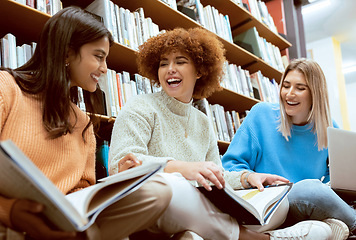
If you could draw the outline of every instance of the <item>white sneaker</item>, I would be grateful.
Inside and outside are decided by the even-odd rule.
[[[286,240],[303,240],[330,240],[332,235],[331,229],[329,225],[321,221],[307,220],[308,221],[303,221],[296,224],[290,227],[282,229],[271,231],[265,232],[270,235],[270,239],[273,240],[281,239]]]
[[[332,235],[331,240],[346,240],[348,237],[350,233],[349,234],[349,229],[347,225],[343,222],[342,221],[337,219],[330,218],[322,221],[326,223],[330,226],[332,233]]]

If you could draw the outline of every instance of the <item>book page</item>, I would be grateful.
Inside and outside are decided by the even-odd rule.
[[[32,200],[44,204],[45,206],[44,214],[55,224],[61,229],[71,231],[78,229],[88,221],[86,219],[81,217],[75,209],[65,198],[65,197],[56,187],[14,144],[10,141],[1,141],[0,156],[0,162],[1,166],[0,171],[0,191],[2,195],[9,198],[26,199]]]
[[[265,187],[264,191],[261,192],[257,189],[253,189],[235,190],[234,193],[238,196],[244,200],[251,206],[255,209],[259,217],[258,217],[261,221],[263,220],[266,213],[267,208],[272,204],[281,198],[284,194],[291,187],[288,185],[283,185],[285,186],[271,187]]]

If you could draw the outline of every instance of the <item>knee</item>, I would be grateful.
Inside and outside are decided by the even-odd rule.
[[[162,211],[166,209],[170,203],[172,196],[172,191],[170,186],[166,181],[165,179],[158,175],[154,177],[153,176],[152,180],[147,183],[148,186],[147,186],[150,190],[151,194],[154,196],[155,200],[155,205],[160,209],[162,209]]]
[[[326,197],[330,195],[331,190],[330,187],[325,184],[323,184],[320,180],[314,179],[306,179],[294,184],[294,185],[288,197],[290,201],[303,199],[304,200],[312,199],[316,197],[319,199],[327,199]]]

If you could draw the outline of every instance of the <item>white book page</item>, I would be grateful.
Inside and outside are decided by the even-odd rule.
[[[260,216],[259,219],[263,219],[265,214],[265,212],[269,205],[278,200],[286,191],[289,187],[290,186],[281,186],[277,187],[271,187],[265,188],[262,192],[257,189],[252,189],[240,190],[234,191],[235,194],[243,199],[257,210],[258,215]]]

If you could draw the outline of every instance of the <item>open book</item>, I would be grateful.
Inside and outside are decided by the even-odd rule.
[[[99,183],[67,195],[65,195],[39,170],[31,160],[27,158],[19,148],[10,140],[0,142],[0,193],[3,197],[34,200],[45,205],[44,215],[59,228],[66,231],[84,231],[93,223],[100,212],[113,203],[121,199],[136,190],[154,174],[162,168],[163,164],[151,164],[139,166],[111,176],[101,179]]]
[[[260,192],[257,188],[234,190],[228,185],[223,189],[219,189],[212,185],[212,191],[208,191],[203,187],[197,187],[213,204],[223,212],[230,214],[233,217],[240,223],[244,225],[267,225],[274,213],[280,205],[282,201],[287,195],[291,189],[293,184],[288,182],[287,184],[271,185],[265,186],[264,191]]]

